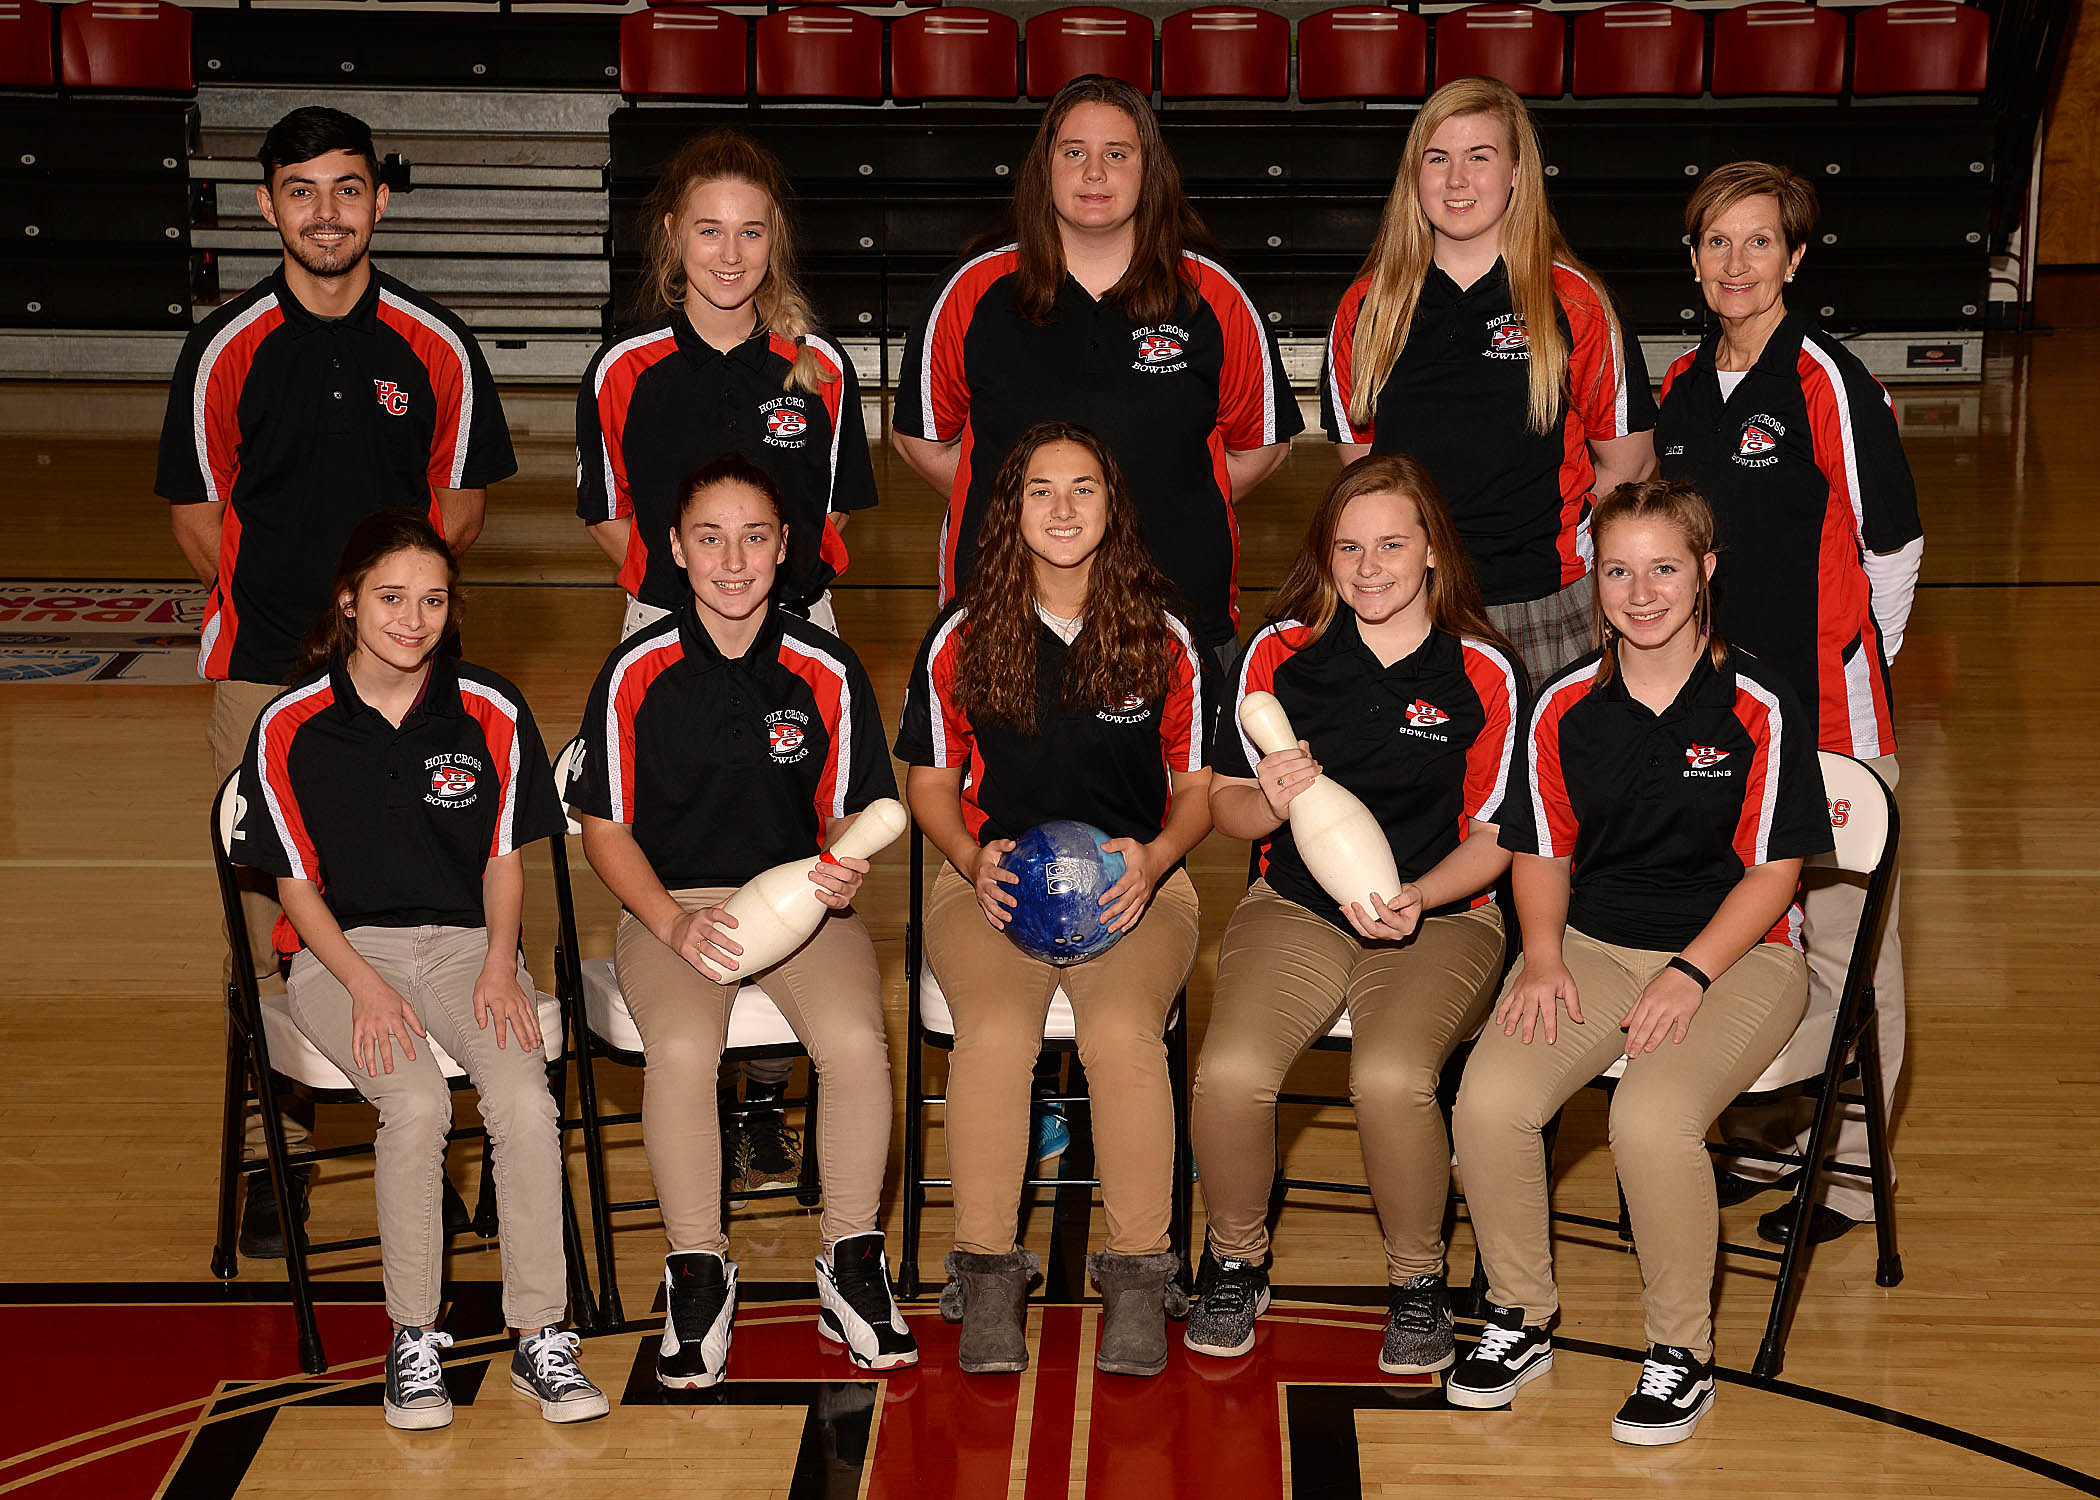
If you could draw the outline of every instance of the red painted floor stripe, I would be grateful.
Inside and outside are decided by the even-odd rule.
[[[1034,1362],[1036,1377],[1024,1494],[1027,1500],[1066,1500],[1071,1477],[1071,1457],[1083,1309],[1077,1306],[1051,1305],[1044,1307],[1040,1343]]]

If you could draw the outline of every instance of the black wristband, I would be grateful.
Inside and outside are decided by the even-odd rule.
[[[1666,964],[1666,968],[1678,970],[1692,979],[1699,987],[1702,993],[1710,989],[1712,981],[1705,973],[1680,955],[1671,958]]]

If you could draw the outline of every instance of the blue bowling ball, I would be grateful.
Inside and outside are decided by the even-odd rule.
[[[1024,953],[1051,964],[1068,965],[1088,960],[1114,945],[1123,934],[1105,927],[1099,898],[1124,876],[1126,865],[1121,854],[1102,850],[1110,835],[1077,820],[1054,820],[1024,833],[1002,860],[1003,868],[1020,876],[1019,884],[1004,887],[1019,903],[1010,913],[1006,934]]]

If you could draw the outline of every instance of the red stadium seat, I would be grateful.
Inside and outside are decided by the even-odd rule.
[[[881,22],[870,16],[830,6],[806,6],[767,15],[757,23],[757,94],[762,98],[880,101],[883,97]]]
[[[1855,20],[1853,84],[1854,96],[1921,94],[1981,94],[1986,86],[1989,42],[1989,20],[1981,10],[1949,0],[1899,0],[1858,12]]]
[[[1224,5],[1187,10],[1167,17],[1162,26],[1161,70],[1163,99],[1239,98],[1280,100],[1289,97],[1290,24],[1281,14],[1244,6]]]
[[[1561,17],[1527,5],[1477,5],[1439,16],[1435,28],[1435,83],[1439,87],[1457,78],[1479,75],[1500,79],[1525,97],[1555,98],[1563,93],[1563,54],[1564,24]]]
[[[1149,96],[1153,82],[1151,21],[1145,16],[1119,8],[1104,6],[1076,6],[1039,13],[1026,21],[1026,87],[1030,98],[1048,98],[1072,78],[1088,74],[1099,74],[1122,79]]]
[[[83,0],[63,8],[60,21],[63,84],[68,88],[144,92],[192,92],[195,86],[190,51],[191,21],[188,11],[162,0]]]
[[[1704,87],[1704,21],[1700,14],[1669,4],[1631,3],[1610,5],[1578,15],[1573,24],[1573,95],[1580,97],[1617,96],[1697,97]]]
[[[700,6],[665,6],[627,14],[622,20],[620,47],[620,90],[627,97],[739,98],[747,92],[746,22],[740,17]]]
[[[55,85],[53,58],[53,19],[50,7],[37,0],[0,0],[0,87],[49,89]]]
[[[1846,26],[1840,12],[1791,0],[1771,0],[1722,11],[1715,16],[1712,91],[1716,97],[1771,96],[1835,97],[1842,91]]]
[[[992,11],[955,7],[906,16],[894,22],[891,29],[892,96],[899,101],[979,99],[1012,101],[1019,92],[1018,57],[1019,25],[1012,16]]]
[[[1426,95],[1428,76],[1427,24],[1419,14],[1393,9],[1357,6],[1329,10],[1304,18],[1298,28],[1299,67],[1298,96],[1302,101],[1418,99]]]

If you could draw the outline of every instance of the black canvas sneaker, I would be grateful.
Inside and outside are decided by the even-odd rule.
[[[1518,1388],[1550,1370],[1552,1355],[1550,1338],[1544,1329],[1524,1325],[1521,1308],[1491,1307],[1480,1338],[1471,1352],[1452,1369],[1445,1381],[1445,1398],[1453,1406],[1471,1409],[1494,1409],[1508,1406]]]
[[[550,1329],[521,1339],[510,1364],[513,1388],[538,1400],[544,1419],[557,1423],[577,1422],[607,1415],[609,1399],[584,1376],[575,1357],[580,1337],[573,1332]]]
[[[399,1328],[386,1356],[383,1407],[386,1423],[400,1430],[426,1430],[446,1427],[453,1421],[453,1409],[440,1364],[440,1352],[454,1343],[451,1335],[414,1328]]]
[[[1712,1361],[1702,1361],[1683,1347],[1652,1345],[1643,1365],[1637,1387],[1621,1408],[1612,1425],[1612,1436],[1620,1442],[1644,1446],[1664,1446],[1690,1438],[1715,1399],[1715,1383]]]

